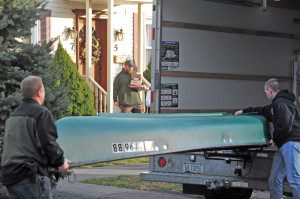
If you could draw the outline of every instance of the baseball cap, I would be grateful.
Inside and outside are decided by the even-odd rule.
[[[124,64],[129,67],[133,67],[134,65],[133,61],[131,60],[133,59],[126,59],[125,63]]]

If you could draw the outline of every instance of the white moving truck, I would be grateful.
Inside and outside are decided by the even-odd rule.
[[[284,1],[260,0],[155,0],[153,7],[153,31],[152,76],[153,102],[152,107],[155,113],[208,112],[233,112],[238,109],[250,106],[262,106],[269,103],[264,92],[264,84],[266,80],[275,77],[287,88],[296,92],[295,75],[298,65],[300,51],[300,2],[288,0]],[[267,182],[275,149],[254,149],[250,150],[220,151],[208,151],[150,156],[150,172],[141,174],[142,180],[183,183],[183,192],[204,194],[208,198],[250,198],[253,189],[268,190]],[[285,192],[291,191],[285,182]]]

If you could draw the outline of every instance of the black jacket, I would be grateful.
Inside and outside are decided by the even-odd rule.
[[[11,115],[5,124],[5,130],[2,160],[2,179],[4,185],[11,185],[23,179],[28,172],[27,164],[38,163],[40,168],[53,167],[58,167],[62,165],[64,161],[63,151],[59,146],[56,140],[58,137],[55,124],[54,123],[50,112],[46,107],[39,105],[34,99],[24,98],[21,104]]]
[[[263,107],[258,107],[254,108],[250,107],[243,110],[244,113],[252,112],[256,112],[266,117],[269,122],[273,122],[274,127],[273,138],[274,143],[275,143],[279,149],[283,144],[287,142],[292,141],[300,142],[300,115],[299,108],[294,104],[295,100],[295,95],[291,92],[287,90],[280,90],[275,97],[270,105]]]

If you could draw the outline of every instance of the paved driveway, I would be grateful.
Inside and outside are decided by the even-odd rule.
[[[75,170],[76,175],[77,179],[75,183],[70,183],[66,180],[60,181],[60,182],[56,190],[54,190],[54,198],[57,199],[61,198],[72,199],[126,199],[142,199],[140,198],[149,199],[155,199],[159,198],[172,199],[182,199],[199,198],[198,196],[194,196],[184,195],[179,192],[154,192],[140,191],[123,188],[103,186],[80,183],[81,180],[92,178],[103,178],[116,176],[121,175],[138,175],[142,172],[147,171],[148,165],[126,165],[110,167],[106,167],[93,169],[79,169]]]

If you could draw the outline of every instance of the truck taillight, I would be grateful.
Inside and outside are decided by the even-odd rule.
[[[158,161],[158,165],[161,167],[165,167],[166,165],[166,159],[164,157],[160,157]]]
[[[189,159],[191,162],[195,162],[196,160],[196,156],[194,155],[190,155]]]
[[[154,28],[152,28],[152,40],[155,40],[156,34],[156,29]]]
[[[174,166],[175,164],[175,163],[174,159],[170,158],[169,160],[168,158],[168,167],[170,168]]]

